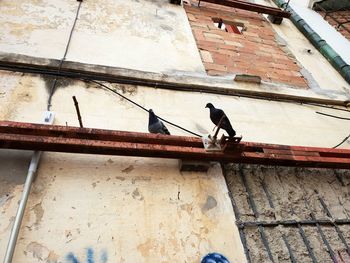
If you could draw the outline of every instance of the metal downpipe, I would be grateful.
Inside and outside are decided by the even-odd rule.
[[[31,188],[37,169],[41,154],[41,151],[35,151],[31,159],[22,195],[12,229],[9,240],[4,260],[4,263],[12,263],[12,261],[20,228],[27,202]]]
[[[4,263],[12,263],[12,261],[20,229],[27,202],[30,192],[32,184],[35,178],[35,174],[37,170],[41,155],[42,151],[35,151],[32,156],[23,190],[22,197],[20,201],[19,205],[14,222],[11,232],[7,247],[4,259]],[[46,111],[44,115],[44,124],[53,124],[54,118],[54,112]]]

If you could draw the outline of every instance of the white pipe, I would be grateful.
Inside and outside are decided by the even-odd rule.
[[[42,152],[40,151],[35,151],[32,156],[27,175],[23,190],[22,196],[17,212],[11,232],[4,260],[4,263],[12,263],[12,261],[20,228],[25,210],[27,202],[30,192],[32,184],[33,183]],[[54,116],[53,112],[46,111],[44,118],[44,124],[53,124]]]
[[[35,151],[32,157],[28,171],[22,195],[15,219],[10,236],[6,252],[4,260],[4,263],[11,263],[13,257],[16,244],[24,213],[29,195],[34,177],[37,169],[41,154],[41,152],[39,151]]]

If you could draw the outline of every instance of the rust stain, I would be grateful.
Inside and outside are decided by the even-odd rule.
[[[26,250],[29,252],[31,252],[33,257],[40,260],[47,260],[49,257],[51,251],[48,248],[37,242],[32,242],[27,245]]]
[[[41,202],[37,204],[31,209],[33,210],[36,217],[34,225],[39,225],[43,217],[44,213],[44,209],[42,208],[42,204]]]
[[[154,249],[155,248],[157,247],[157,242],[153,239],[147,239],[145,242],[137,246],[137,250],[140,252],[143,257],[149,257]]]
[[[134,199],[142,201],[144,199],[142,195],[140,193],[137,187],[134,191],[133,190],[132,196]]]

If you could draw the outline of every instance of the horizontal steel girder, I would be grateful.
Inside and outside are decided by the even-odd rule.
[[[285,11],[278,8],[270,7],[258,4],[236,0],[201,0],[201,2],[207,2],[220,5],[232,7],[260,13],[272,15],[277,17],[281,17],[288,18],[292,15],[287,11]]]
[[[163,158],[241,163],[309,167],[332,168],[343,168],[350,169],[350,150],[280,145],[245,142],[230,145],[224,152],[207,152],[204,148],[200,138],[180,136],[171,136],[167,135],[120,131],[52,125],[47,125],[27,123],[1,121],[0,126],[0,148],[15,149],[92,154],[114,155]]]

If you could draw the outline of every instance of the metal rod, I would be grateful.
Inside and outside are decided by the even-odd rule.
[[[317,260],[313,252],[313,248],[311,246],[309,241],[306,236],[304,231],[300,223],[296,223],[298,224],[296,225],[298,228],[300,236],[301,236],[305,246],[306,246],[308,253],[308,254],[311,259],[313,263],[317,263]],[[279,173],[277,173],[277,175],[281,182],[282,184],[282,180]],[[295,213],[292,205],[291,210],[292,210],[292,214],[296,214]],[[294,221],[296,220],[292,220],[290,221]]]
[[[32,157],[24,186],[22,195],[14,222],[11,232],[6,252],[4,260],[4,263],[11,263],[12,261],[20,228],[29,195],[32,184],[38,165],[40,159],[41,153],[40,151],[35,151]]]
[[[311,258],[313,263],[317,263],[318,262],[313,252],[313,249],[310,244],[309,240],[308,240],[302,227],[299,223],[298,226],[299,232],[306,247],[309,255]]]
[[[319,223],[317,222],[316,217],[313,210],[310,206],[308,201],[306,199],[306,195],[307,193],[304,187],[302,187],[304,193],[303,198],[305,206],[310,212],[311,219],[315,221],[316,221],[316,225],[317,231],[321,237],[323,243],[326,247],[329,254],[333,262],[337,262],[334,252],[329,243]],[[303,185],[302,183],[301,185]]]
[[[260,225],[266,227],[275,227],[280,225],[283,226],[296,226],[300,225],[311,226],[315,226],[316,224],[334,226],[334,224],[343,225],[348,225],[350,224],[350,220],[346,219],[337,219],[333,220],[323,219],[319,219],[317,220],[286,220],[264,221],[239,221],[238,220],[237,225],[244,227],[256,227]]]
[[[248,193],[248,202],[254,214],[254,217],[257,218],[259,217],[259,214],[256,207],[255,201],[253,200],[252,193],[245,176],[242,165],[239,165],[239,171],[242,181],[247,193]],[[265,234],[263,226],[259,225],[258,228],[260,235],[261,239],[266,250],[269,258],[272,262],[275,262],[267,239]]]
[[[334,223],[334,226],[338,235],[338,236],[346,248],[348,255],[350,255],[350,250],[349,246],[346,241],[346,240],[343,235],[341,231],[336,223]],[[321,205],[324,211],[327,215],[328,216],[333,219],[333,217],[331,213],[323,199],[319,194],[317,190],[315,190],[315,192],[317,195]]]
[[[291,262],[294,263],[296,263],[297,262],[292,250],[288,241],[285,235],[283,234],[282,233],[282,238],[288,250]]]
[[[269,203],[270,208],[274,209],[275,208],[273,203],[272,198],[264,179],[261,182],[262,186]],[[289,255],[292,263],[295,263],[296,261],[292,250],[287,239],[284,234],[282,234],[282,238],[288,250]]]
[[[262,187],[267,198],[269,203],[270,208],[274,209],[275,208],[273,202],[272,203],[272,198],[268,190],[267,186],[264,179],[263,181],[262,179],[261,183]]]
[[[78,119],[79,121],[80,127],[83,128],[83,125],[81,116],[78,102],[75,96],[72,96],[76,110]]]
[[[216,140],[218,133],[221,127],[223,121],[226,116],[224,113],[220,120],[217,126],[217,129],[213,137],[214,140]]]
[[[252,262],[250,255],[250,250],[249,250],[246,238],[244,231],[244,229],[243,228],[239,228],[239,230],[240,238],[241,238],[244,249],[244,250],[248,263]]]
[[[317,230],[320,235],[323,242],[326,247],[329,254],[333,262],[337,262],[337,260],[335,256],[334,252],[329,243],[319,223],[316,223]],[[310,213],[310,214],[313,220],[315,220],[315,216],[313,212]]]
[[[240,214],[239,210],[232,193],[230,189],[230,186],[227,179],[227,175],[226,171],[225,166],[222,162],[221,165],[221,169],[222,169],[226,185],[227,185],[229,197],[230,197],[231,202],[235,216],[236,220],[240,220]],[[239,232],[243,247],[248,263],[252,262],[251,261],[251,259],[245,235],[244,230],[243,228],[239,228]]]

